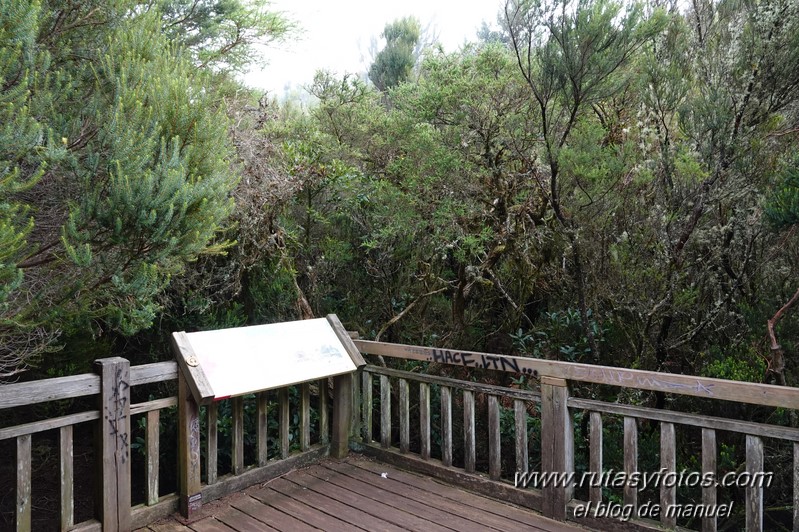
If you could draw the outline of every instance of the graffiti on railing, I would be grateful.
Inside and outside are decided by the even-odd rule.
[[[116,371],[112,393],[108,400],[109,404],[105,406],[106,414],[105,418],[109,426],[109,434],[115,438],[115,454],[121,455],[121,459],[124,464],[127,460],[129,444],[129,436],[127,428],[127,417],[126,408],[128,405],[128,392],[130,385],[126,379],[126,375],[121,368]]]
[[[512,371],[517,373],[521,373],[537,377],[539,372],[531,368],[520,368],[518,363],[514,358],[476,353],[463,352],[439,349],[432,349],[432,355],[427,359],[432,362],[461,365],[468,367],[506,371]]]

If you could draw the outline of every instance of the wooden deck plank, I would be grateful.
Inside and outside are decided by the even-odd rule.
[[[447,498],[439,493],[427,491],[405,484],[394,478],[393,472],[385,478],[374,472],[368,471],[347,463],[336,463],[330,462],[323,466],[340,474],[345,475],[365,485],[369,489],[376,489],[383,490],[403,499],[416,501],[424,504],[443,513],[446,519],[456,519],[464,518],[470,522],[466,526],[481,525],[485,527],[501,531],[516,529],[522,524],[526,526],[531,526],[531,516],[523,523],[475,507],[466,502],[462,502]]]
[[[479,495],[428,477],[407,471],[357,455],[352,455],[343,461],[325,460],[305,468],[291,471],[284,476],[213,502],[203,508],[204,519],[185,525],[175,519],[158,522],[143,528],[139,532],[285,532],[321,530],[328,532],[370,531],[387,532],[420,531],[455,532],[522,530],[556,532],[571,532],[585,529],[572,524],[552,521],[524,508]],[[380,477],[385,471],[387,478]]]
[[[491,528],[495,530],[507,530],[502,528],[490,527],[480,520],[481,512],[460,504],[452,504],[453,512],[439,506],[440,501],[430,494],[427,500],[420,501],[414,497],[408,497],[403,494],[399,494],[387,488],[386,484],[392,481],[371,475],[384,483],[370,483],[361,478],[347,475],[344,470],[353,466],[341,465],[342,469],[335,469],[336,464],[331,464],[327,467],[319,465],[308,468],[306,472],[319,478],[326,478],[330,483],[374,501],[389,503],[392,507],[425,520],[441,524],[453,530],[468,530],[478,528]]]
[[[366,530],[378,530],[386,532],[402,532],[403,529],[359,509],[332,499],[311,490],[307,490],[281,477],[269,483],[269,488],[290,497],[306,502],[325,514],[335,516],[339,519],[348,523],[354,527]]]
[[[233,507],[242,512],[256,522],[269,524],[268,530],[292,530],[306,532],[306,531],[313,532],[319,530],[315,527],[311,526],[289,514],[283,512],[275,508],[274,509],[249,496],[237,499],[232,504]],[[243,530],[251,531],[258,531],[262,529],[257,525],[253,524],[253,526]]]
[[[424,490],[430,493],[435,493],[447,498],[464,503],[475,508],[511,519],[526,527],[535,526],[540,529],[550,531],[580,530],[579,527],[550,520],[534,512],[466,491],[459,488],[442,483],[434,479],[395,468],[367,459],[358,457],[349,459],[348,463],[367,471],[379,474],[388,471],[389,476],[418,490]]]
[[[401,527],[411,530],[416,530],[420,532],[446,532],[453,529],[402,511],[388,504],[378,501],[368,501],[370,504],[364,504],[364,497],[360,495],[339,488],[329,482],[311,475],[303,471],[296,471],[291,474],[291,481],[316,492],[344,503],[359,507],[366,512]]]
[[[236,532],[236,531],[213,517],[208,517],[193,523],[183,530],[192,530],[195,532]]]
[[[337,516],[325,514],[313,507],[273,490],[259,488],[257,497],[255,491],[250,492],[256,501],[263,504],[267,507],[271,507],[282,512],[293,516],[310,526],[315,527],[331,532],[350,532],[353,528],[353,524],[338,519]]]

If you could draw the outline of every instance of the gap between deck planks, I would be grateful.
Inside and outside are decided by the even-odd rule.
[[[342,461],[328,460],[290,473],[261,485],[257,485],[204,506],[202,519],[184,525],[172,518],[140,528],[139,532],[256,532],[321,530],[339,532],[358,530],[397,532],[409,530],[449,532],[529,530],[533,531],[564,532],[584,529],[573,525],[549,520],[529,510],[471,493],[424,476],[400,470],[365,457],[353,455]]]

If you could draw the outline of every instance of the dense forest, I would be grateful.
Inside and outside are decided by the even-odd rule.
[[[262,3],[233,0],[0,0],[0,372],[5,380],[87,371],[93,359],[122,354],[137,363],[168,359],[168,333],[323,316],[333,312],[365,338],[792,385],[797,385],[799,271],[799,3],[792,0],[696,0],[692,2],[617,3],[604,0],[510,0],[498,6],[498,25],[482,27],[471,43],[453,52],[425,40],[419,21],[409,17],[385,25],[384,44],[366,73],[319,73],[307,90],[315,99],[309,107],[244,88],[238,75],[259,60],[257,44],[291,37],[295,24]]]

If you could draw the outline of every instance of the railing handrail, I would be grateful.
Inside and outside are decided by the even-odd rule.
[[[617,386],[627,388],[647,390],[783,408],[799,409],[799,388],[669,373],[531,358],[461,350],[436,348],[379,342],[356,339],[355,344],[362,352],[375,355],[437,363],[470,368],[489,369],[534,377],[546,376],[565,380]]]

